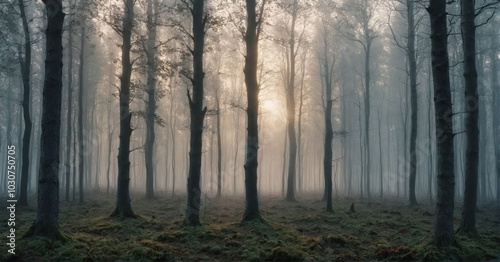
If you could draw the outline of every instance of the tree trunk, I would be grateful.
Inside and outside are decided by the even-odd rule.
[[[287,144],[288,132],[285,128],[284,141],[284,145],[283,158],[282,175],[282,195],[284,198],[285,194],[285,190],[286,166],[286,160]]]
[[[461,22],[463,45],[464,59],[465,57],[464,66],[465,89],[466,109],[467,113],[466,120],[467,144],[466,155],[466,167],[464,201],[462,216],[462,220],[459,231],[466,233],[475,233],[477,197],[478,171],[479,136],[478,115],[478,111],[479,99],[477,87],[476,52],[475,37],[475,11],[474,0],[461,0],[461,6],[462,12],[461,16],[462,22]],[[474,103],[471,106],[470,102]]]
[[[379,149],[379,163],[380,181],[380,198],[382,201],[383,197],[383,160],[382,149],[381,130],[381,124],[380,111],[380,107],[378,110],[378,131]]]
[[[201,199],[200,179],[201,175],[202,149],[202,136],[204,119],[207,108],[203,108],[204,91],[203,86],[204,75],[203,68],[203,57],[205,38],[205,28],[206,18],[204,14],[204,0],[193,0],[193,6],[191,11],[193,22],[192,28],[194,49],[193,47],[193,76],[192,80],[193,88],[193,92],[192,99],[188,91],[188,93],[191,117],[190,130],[189,174],[187,187],[188,195],[187,205],[185,217],[185,223],[192,226],[197,226],[201,225],[199,218]]]
[[[417,205],[416,194],[415,189],[416,185],[417,163],[417,159],[416,144],[418,128],[418,111],[417,88],[417,65],[415,47],[415,36],[414,13],[414,0],[407,0],[407,4],[408,10],[407,14],[408,26],[408,41],[407,48],[409,68],[410,87],[411,113],[410,147],[410,153],[409,196],[410,205],[412,206]]]
[[[136,217],[131,207],[129,189],[130,179],[130,138],[132,133],[131,124],[131,119],[132,115],[130,111],[130,83],[132,68],[130,57],[131,45],[131,39],[134,15],[134,0],[126,0],[125,2],[122,32],[122,73],[120,80],[119,100],[120,108],[120,127],[118,161],[117,201],[116,207],[111,216],[130,217]]]
[[[493,135],[494,145],[498,145],[495,148],[495,165],[497,182],[496,185],[496,200],[498,205],[500,205],[500,146],[498,146],[500,143],[500,83],[498,73],[498,62],[499,64],[497,53],[498,55],[498,35],[492,34],[491,39],[491,44],[492,46],[490,54],[491,68],[490,72],[491,74],[491,86],[494,93],[494,102],[492,106],[493,116]]]
[[[297,150],[297,141],[295,127],[295,95],[294,91],[295,87],[295,66],[296,62],[295,60],[296,56],[295,43],[295,25],[297,17],[298,1],[294,0],[293,5],[292,16],[291,33],[289,45],[290,51],[289,59],[290,67],[288,74],[288,85],[286,91],[287,124],[289,143],[289,163],[286,200],[289,201],[295,201],[296,164]]]
[[[45,71],[45,78],[43,90],[43,106],[42,123],[41,146],[41,154],[38,187],[38,201],[37,218],[26,234],[26,236],[43,236],[52,239],[57,239],[64,240],[65,238],[60,231],[58,226],[59,210],[59,179],[58,181],[60,130],[60,117],[61,111],[63,52],[62,41],[63,23],[65,14],[63,13],[62,2],[54,1],[48,2],[44,0],[46,6],[48,22],[46,33],[46,48]]]
[[[432,62],[434,89],[437,153],[437,199],[433,240],[434,244],[440,247],[453,245],[455,238],[453,223],[454,195],[454,185],[455,185],[453,131],[452,118],[453,114],[451,96],[449,69],[449,60],[447,47],[448,35],[446,5],[446,1],[442,0],[431,0],[428,9],[431,23],[431,40]]]
[[[431,103],[432,99],[432,94],[433,88],[432,81],[431,66],[429,63],[428,82],[428,108],[427,112],[428,116],[428,142],[429,140],[428,147],[429,162],[428,187],[428,192],[430,199],[430,203],[433,204],[433,188],[432,183],[434,176],[434,167],[433,163],[434,159],[434,155],[432,151],[432,143],[429,141],[432,141],[432,126],[431,122],[432,118],[431,113],[433,104]]]
[[[71,26],[68,29],[68,58],[67,75],[68,79],[67,94],[67,107],[66,130],[66,148],[65,171],[65,181],[66,185],[65,200],[70,201],[71,163],[71,130],[72,116],[73,102],[72,97],[73,69],[72,71],[73,63],[73,46],[72,48],[73,40],[73,36]]]
[[[28,188],[30,157],[29,153],[30,149],[32,125],[30,113],[30,96],[31,88],[30,84],[31,68],[31,37],[23,0],[18,0],[24,33],[24,60],[21,56],[21,51],[20,49],[19,59],[23,84],[23,100],[22,104],[23,110],[24,125],[22,157],[21,183],[19,200],[18,204],[21,206],[28,206]]]
[[[154,188],[154,169],[153,167],[155,135],[155,127],[154,125],[156,112],[156,51],[155,49],[156,39],[157,9],[157,0],[149,0],[147,6],[147,27],[149,35],[148,35],[146,55],[147,57],[147,81],[146,90],[148,99],[146,107],[146,136],[145,151],[146,173],[146,199],[151,199],[155,197]]]
[[[261,26],[262,10],[257,18],[256,0],[246,0],[247,18],[247,28],[245,36],[246,47],[245,66],[244,70],[245,76],[245,81],[247,92],[247,129],[246,158],[244,167],[245,171],[245,193],[246,199],[245,210],[242,221],[262,220],[259,208],[257,182],[258,154],[259,143],[258,136],[258,130],[259,92],[260,90],[257,78],[258,52],[258,44]]]
[[[332,105],[333,101],[331,98],[332,93],[332,89],[331,85],[326,87],[326,106],[324,115],[325,119],[325,129],[324,152],[324,159],[323,163],[324,169],[325,187],[326,191],[326,200],[327,204],[326,211],[329,212],[333,212],[332,203],[332,164],[333,156],[332,147],[333,133],[331,115]]]
[[[218,93],[216,99],[217,106],[216,110],[217,110],[216,120],[217,144],[217,197],[221,197],[222,185],[222,149],[221,128],[221,119],[220,98]]]
[[[84,160],[85,144],[83,138],[83,131],[84,133],[83,124],[83,76],[85,53],[85,25],[82,23],[80,44],[79,65],[79,84],[78,107],[78,131],[79,129],[78,138],[79,149],[78,153],[79,161],[78,171],[79,175],[79,204],[83,204],[84,199],[83,187],[84,189]]]
[[[174,98],[175,90],[172,90],[171,94],[170,109],[170,130],[172,141],[172,155],[171,159],[172,181],[172,191],[171,196],[175,196],[176,171],[176,142],[175,144],[176,138],[175,132],[176,124],[176,115],[174,109]]]

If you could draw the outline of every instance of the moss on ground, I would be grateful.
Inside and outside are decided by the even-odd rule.
[[[405,203],[389,200],[383,202],[371,201],[334,200],[334,213],[324,212],[324,202],[315,201],[321,196],[310,196],[295,203],[285,202],[278,198],[261,198],[261,209],[265,222],[240,222],[243,213],[244,201],[239,198],[206,199],[201,213],[202,227],[183,226],[184,197],[160,198],[150,201],[138,198],[132,203],[135,212],[140,216],[136,219],[109,218],[114,206],[114,198],[94,194],[83,206],[65,202],[61,203],[60,228],[71,240],[64,243],[39,237],[17,239],[15,256],[9,255],[4,244],[1,250],[0,261],[205,261],[330,261],[377,260],[381,261],[448,260],[466,260],[471,261],[500,259],[500,224],[498,218],[500,208],[493,206],[480,206],[481,210],[489,211],[477,213],[478,235],[457,235],[457,245],[449,248],[440,250],[429,244],[431,240],[434,208],[428,205],[408,207]],[[17,235],[26,231],[35,219],[36,211],[30,208],[17,210]],[[457,209],[455,223],[457,228],[461,218]],[[349,207],[354,202],[356,213],[349,213]],[[6,223],[2,223],[0,228],[4,233]]]

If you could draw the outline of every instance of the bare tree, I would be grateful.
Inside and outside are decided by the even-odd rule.
[[[119,103],[120,105],[120,127],[118,161],[117,202],[116,207],[111,216],[130,217],[136,217],[131,208],[129,187],[130,183],[130,138],[132,133],[131,122],[132,115],[130,109],[130,89],[132,69],[132,65],[130,57],[132,32],[134,16],[134,0],[124,0],[124,13],[122,27],[121,29],[115,30],[122,36],[122,57],[121,61],[122,69],[122,74],[120,78]]]
[[[193,92],[192,97],[188,90],[188,96],[191,115],[190,126],[190,141],[189,164],[189,173],[187,189],[188,195],[187,206],[185,216],[185,223],[192,226],[197,226],[201,225],[199,218],[201,199],[200,176],[201,178],[202,146],[203,124],[207,108],[203,108],[204,91],[203,78],[204,80],[203,63],[203,58],[205,39],[205,26],[207,21],[207,17],[204,13],[204,0],[191,0],[192,7],[188,7],[192,15],[192,31],[193,49],[190,51],[193,57],[193,76],[189,77],[193,86]]]
[[[450,83],[449,71],[448,44],[448,33],[446,5],[446,0],[431,0],[427,9],[429,14],[431,23],[432,63],[434,90],[437,154],[437,201],[435,218],[433,242],[438,246],[451,246],[455,240],[453,224],[454,196],[455,173],[454,170],[454,154],[452,116],[452,107]]]
[[[45,78],[43,92],[43,108],[42,123],[41,146],[41,154],[38,187],[38,205],[37,216],[35,221],[26,234],[26,236],[44,236],[53,239],[66,240],[65,236],[60,232],[58,223],[59,215],[59,187],[58,172],[59,168],[60,118],[61,111],[63,51],[62,44],[62,37],[64,17],[62,1],[56,0],[43,0],[47,13],[48,22],[46,32],[46,41]]]
[[[246,48],[245,65],[245,81],[247,92],[247,135],[245,169],[245,179],[246,199],[245,212],[243,216],[243,221],[262,220],[259,208],[257,183],[259,136],[258,120],[259,102],[259,93],[260,89],[257,77],[258,57],[258,44],[263,21],[263,13],[266,1],[262,1],[258,14],[255,0],[246,0],[247,20],[247,27],[245,35]]]

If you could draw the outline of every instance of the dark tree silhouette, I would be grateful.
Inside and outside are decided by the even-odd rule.
[[[192,28],[194,49],[190,50],[193,57],[193,77],[190,79],[193,86],[193,91],[192,98],[188,90],[188,96],[191,116],[190,125],[190,141],[189,164],[189,173],[187,189],[188,195],[187,206],[185,216],[185,223],[189,225],[196,226],[201,225],[199,218],[201,195],[200,180],[201,174],[202,152],[202,142],[203,124],[207,108],[203,108],[204,90],[203,82],[204,78],[203,65],[203,56],[205,40],[205,27],[207,18],[204,14],[204,0],[192,0],[192,5],[191,12],[193,21]]]
[[[466,105],[467,112],[466,121],[467,142],[466,155],[465,189],[464,196],[464,204],[462,216],[462,220],[459,231],[466,233],[475,233],[477,196],[478,172],[479,133],[478,118],[478,106],[474,106]],[[463,69],[463,73],[465,80],[465,95],[466,101],[472,101],[477,105],[479,104],[479,100],[477,82],[475,31],[476,27],[475,22],[475,0],[461,0],[461,24],[463,44],[463,51],[465,59]]]
[[[437,198],[433,241],[436,246],[449,246],[454,243],[455,239],[453,224],[454,196],[455,177],[454,168],[454,154],[452,116],[452,107],[450,83],[449,70],[449,61],[447,45],[448,37],[446,2],[445,0],[431,0],[427,10],[430,16],[431,26],[432,70],[433,76],[436,130],[437,148]]]
[[[21,183],[19,201],[19,205],[24,206],[28,206],[28,197],[27,199],[28,191],[29,170],[30,160],[30,149],[32,125],[30,113],[30,103],[31,105],[30,97],[31,87],[30,83],[31,69],[31,37],[26,13],[24,0],[18,0],[23,29],[24,39],[24,57],[19,55],[19,60],[23,85],[23,98],[22,102],[24,125],[22,156]],[[20,49],[18,53],[23,53]]]
[[[118,174],[117,201],[116,208],[112,214],[112,216],[129,217],[135,217],[135,215],[131,208],[129,186],[130,182],[130,138],[132,133],[131,124],[131,119],[132,115],[130,111],[130,82],[132,70],[132,66],[130,57],[131,45],[131,39],[134,15],[134,0],[125,0],[123,26],[121,31],[122,41],[122,74],[120,78],[120,89],[119,93],[120,113],[120,139],[118,157]]]
[[[60,122],[61,109],[63,56],[62,37],[64,17],[62,2],[61,0],[43,0],[46,9],[48,22],[46,32],[46,44],[45,77],[43,91],[43,104],[42,123],[40,165],[38,185],[38,205],[37,216],[35,221],[26,234],[26,236],[32,236],[36,235],[43,236],[53,239],[65,240],[65,238],[59,229],[58,223],[59,215],[59,183],[58,176],[59,166]]]
[[[247,18],[247,27],[245,37],[246,46],[245,67],[244,71],[245,75],[245,81],[247,92],[247,114],[248,124],[247,128],[246,159],[244,167],[245,169],[245,179],[246,199],[245,212],[243,218],[244,221],[257,220],[261,220],[258,200],[257,177],[259,137],[258,130],[259,89],[260,90],[257,78],[258,52],[258,44],[262,26],[263,12],[266,0],[262,2],[259,13],[256,12],[256,0],[246,0]]]

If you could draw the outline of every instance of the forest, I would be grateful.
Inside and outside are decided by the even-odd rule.
[[[0,0],[0,231],[3,237],[0,261],[451,261],[497,261],[500,257],[500,0],[25,0]]]

